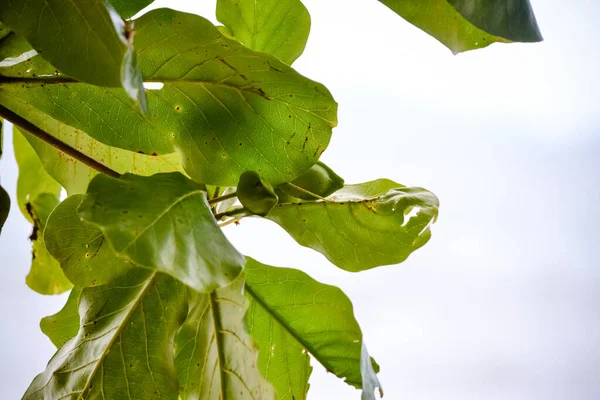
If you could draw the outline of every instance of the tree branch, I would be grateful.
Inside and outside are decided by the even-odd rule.
[[[13,124],[20,129],[27,132],[46,143],[52,146],[58,150],[97,171],[114,178],[122,177],[120,173],[100,163],[94,159],[84,154],[39,128],[30,122],[0,104],[0,116]]]

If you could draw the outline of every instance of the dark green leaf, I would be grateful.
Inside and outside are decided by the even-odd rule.
[[[0,234],[8,216],[10,208],[10,198],[7,192],[0,186]],[[0,159],[3,151],[3,121],[0,117]],[[2,28],[0,23],[0,37],[2,37]]]
[[[228,241],[216,223],[206,199],[206,193],[200,186],[179,173],[162,173],[147,177],[126,174],[119,180],[98,174],[90,183],[87,194],[79,208],[80,216],[100,229],[118,256],[136,264],[168,273],[198,291],[207,292],[229,284],[238,276],[245,262],[244,258]]]
[[[43,233],[49,216],[52,211],[58,204],[58,198],[53,194],[47,193],[43,193],[38,195],[31,201],[27,203],[27,209],[29,214],[33,221],[33,231],[30,237],[33,243],[32,250],[32,263],[30,271],[26,278],[27,285],[36,292],[49,295],[62,293],[70,289],[73,285],[66,277],[57,261],[47,252],[43,238]]]
[[[280,225],[300,244],[322,253],[334,264],[343,269],[354,272],[365,270],[379,266],[400,263],[429,240],[431,234],[429,226],[436,220],[438,212],[438,199],[430,192],[420,188],[409,188],[388,180],[377,180],[357,185],[347,185],[325,201],[279,204],[271,211],[267,217]]]
[[[121,17],[127,19],[132,17],[140,11],[155,1],[153,0],[109,0],[111,4]]]
[[[466,19],[479,28],[494,35],[516,42],[538,42],[543,40],[532,8],[529,0],[447,0]]]
[[[71,292],[65,305],[58,313],[43,318],[40,323],[40,327],[42,331],[52,342],[57,348],[61,347],[72,338],[76,336],[79,330],[80,326],[78,310],[79,302],[82,289],[78,287],[74,287]]]
[[[111,399],[178,400],[178,385],[173,356],[173,340],[185,313],[185,287],[169,276],[145,269],[137,268],[108,285],[83,289],[79,303],[79,314],[81,325],[77,334],[59,349],[50,361],[45,371],[36,377],[24,395],[25,400],[66,399]]]
[[[148,111],[141,78],[136,66],[132,38],[127,32],[126,24],[106,0],[57,0],[49,2],[45,0],[22,1],[18,0],[6,0],[0,10],[0,19],[15,32],[25,38],[39,54],[62,72],[78,80],[101,86],[123,86],[131,98],[138,101],[143,111]]]
[[[303,53],[309,35],[311,22],[309,12],[300,0],[217,0],[217,18],[228,29],[230,36],[239,41],[250,49],[271,54],[290,66]]]
[[[186,320],[177,336],[175,343],[176,363],[181,389],[181,399],[224,400],[270,400],[274,398],[273,388],[262,378],[256,364],[256,351],[251,337],[247,334],[244,321],[247,303],[242,293],[244,283],[241,277],[231,285],[208,294],[190,292],[190,310]]]
[[[363,340],[361,329],[355,319],[351,302],[339,288],[319,283],[301,271],[292,269],[271,267],[247,257],[246,274],[246,297],[251,301],[247,319],[248,327],[259,346],[259,367],[263,375],[276,386],[280,399],[304,399],[308,388],[308,378],[311,370],[307,354],[308,352],[329,371],[341,378],[345,378],[347,383],[360,388],[365,380],[378,381],[373,371],[363,370],[361,357],[365,357],[370,364],[370,357],[362,352]]]
[[[338,190],[344,187],[344,180],[326,165],[319,161],[314,165],[305,173],[290,183],[292,184],[284,184],[278,187],[277,191],[292,198],[279,199],[282,202],[295,202],[305,200],[315,200],[322,197],[326,197],[332,194]]]
[[[274,184],[292,181],[316,162],[329,143],[332,127],[336,125],[337,105],[325,87],[302,76],[270,55],[249,50],[238,43],[222,36],[212,24],[198,16],[163,9],[150,12],[136,21],[136,45],[139,51],[139,63],[146,80],[165,83],[162,89],[148,91],[149,102],[155,118],[149,121],[132,111],[127,99],[119,91],[72,82],[32,84],[24,88],[15,84],[5,84],[0,87],[0,102],[18,114],[26,116],[34,109],[68,125],[85,132],[100,142],[136,152],[166,154],[177,150],[181,153],[186,172],[199,182],[222,186],[235,186],[240,175],[247,170],[257,171],[264,179]],[[33,59],[10,67],[0,68],[0,76],[27,76]]]
[[[451,50],[454,54],[466,51],[485,47],[495,42],[508,42],[508,39],[488,33],[476,27],[466,19],[446,0],[379,0],[384,4],[412,24],[418,27],[438,40]],[[503,4],[506,0],[500,0]]]
[[[48,220],[44,233],[44,242],[49,253],[59,262],[62,269],[71,282],[80,287],[96,286],[108,283],[117,277],[123,274],[134,266],[127,261],[118,258],[104,237],[103,232],[93,225],[82,220],[77,211],[84,195],[75,195],[69,197],[54,209]]]
[[[242,205],[253,214],[264,216],[278,203],[278,197],[275,193],[271,185],[267,182],[263,181],[257,173],[253,171],[245,171],[240,177],[237,188],[237,197]]]
[[[2,228],[8,217],[10,208],[10,198],[7,192],[0,186],[0,234],[2,230]]]

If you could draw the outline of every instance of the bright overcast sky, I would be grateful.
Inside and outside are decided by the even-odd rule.
[[[304,0],[312,16],[312,31],[305,54],[294,65],[301,73],[326,85],[339,103],[339,124],[323,159],[350,184],[386,176],[403,184],[427,187],[440,197],[441,209],[431,242],[400,266],[383,267],[359,274],[346,273],[329,264],[321,255],[296,245],[280,228],[266,221],[246,220],[226,230],[240,250],[268,264],[301,268],[320,281],[340,286],[354,302],[370,353],[379,361],[386,399],[435,400],[600,400],[600,272],[595,251],[600,241],[600,116],[598,112],[600,85],[597,75],[600,68],[597,20],[600,4],[595,1],[531,0],[546,42],[532,45],[499,45],[457,56],[374,0]],[[36,374],[43,370],[54,349],[38,328],[39,319],[58,310],[67,297],[46,298],[30,291],[24,283],[30,261],[29,227],[15,206],[0,239],[0,309],[3,319],[0,341],[0,399],[18,399]],[[360,399],[360,394],[315,364],[309,400]],[[214,21],[214,1],[168,0],[154,4],[197,13]],[[0,165],[3,185],[13,197],[17,171],[13,156],[7,153]]]

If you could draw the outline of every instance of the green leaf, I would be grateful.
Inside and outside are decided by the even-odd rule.
[[[58,203],[58,198],[53,194],[47,193],[43,193],[38,195],[31,201],[27,203],[27,210],[34,223],[33,231],[30,237],[33,244],[32,249],[32,263],[30,271],[26,278],[27,285],[36,292],[49,295],[62,293],[70,289],[73,285],[65,276],[58,263],[47,251],[42,235],[46,225],[49,215]]]
[[[184,171],[179,155],[175,153],[166,155],[158,156],[145,155],[107,146],[95,140],[85,133],[52,119],[34,109],[28,116],[28,120],[38,126],[42,126],[46,132],[82,153],[94,159],[120,173],[134,173],[138,175],[151,175],[160,172]],[[69,195],[81,193],[85,193],[90,181],[98,172],[93,169],[29,134],[24,132],[25,137],[38,155],[47,172],[64,187]]]
[[[130,262],[118,258],[106,240],[101,230],[81,219],[77,211],[84,195],[75,195],[68,198],[55,208],[48,220],[44,233],[44,241],[48,251],[60,264],[63,271],[70,281],[76,285],[84,287],[101,285],[109,282],[134,267]]]
[[[64,344],[77,335],[80,327],[78,309],[80,297],[82,289],[76,286],[72,290],[65,305],[58,313],[42,318],[40,325],[42,331],[52,342],[58,348],[62,347]]]
[[[109,0],[111,4],[121,17],[127,19],[132,17],[140,11],[155,1],[153,0]]]
[[[145,269],[137,268],[108,285],[83,289],[79,303],[79,314],[81,325],[77,334],[56,352],[50,361],[45,371],[36,377],[24,395],[25,400],[70,398],[141,399],[177,400],[178,386],[173,354],[173,340],[184,316],[186,305],[185,298],[186,288],[176,280],[166,275]]]
[[[240,177],[237,188],[237,198],[244,207],[253,214],[264,216],[278,203],[278,197],[275,193],[272,186],[267,182],[263,181],[257,173],[253,171],[245,171]]]
[[[179,173],[160,173],[146,178],[126,173],[120,180],[98,174],[90,183],[87,194],[79,208],[79,214],[85,220],[97,226],[119,256],[138,265],[156,269],[171,275],[198,291],[208,292],[231,283],[240,273],[246,260],[228,241],[216,223],[206,199],[206,193],[200,186]]]
[[[217,0],[217,19],[226,26],[232,37],[250,49],[271,54],[290,66],[304,51],[310,30],[311,21],[309,12],[300,0]]]
[[[309,169],[328,145],[332,129],[336,124],[337,105],[325,87],[304,77],[268,54],[254,52],[225,37],[211,24],[201,17],[165,9],[151,11],[135,21],[136,37],[140,67],[147,81],[165,83],[162,89],[148,91],[148,99],[155,118],[147,121],[132,110],[123,94],[115,90],[50,78],[22,87],[11,80],[0,87],[0,103],[24,117],[34,109],[68,125],[85,132],[100,142],[135,152],[167,154],[177,149],[181,154],[186,172],[198,182],[220,186],[235,186],[240,175],[247,170],[258,172],[262,178],[274,184],[291,181]],[[33,59],[10,67],[0,68],[0,74],[6,77],[27,76]]]
[[[52,194],[58,199],[61,188],[59,184],[51,177],[47,173],[41,163],[39,158],[30,145],[25,139],[22,133],[14,126],[13,133],[13,141],[15,157],[19,168],[19,175],[17,183],[17,203],[23,214],[30,222],[34,222],[27,208],[27,204],[37,198],[40,194],[45,193]]]
[[[242,293],[244,281],[240,278],[231,285],[208,294],[189,292],[190,303],[189,314],[175,340],[176,366],[181,387],[180,394],[182,400],[194,399],[211,400],[268,400],[274,398],[273,389],[262,377],[256,366],[256,352],[252,339],[246,332],[244,317],[247,307],[247,303]]]
[[[7,192],[0,185],[0,233],[2,232],[2,228],[8,217],[10,208],[10,198]]]
[[[277,192],[287,196],[292,196],[292,200],[285,196],[284,199],[279,199],[283,202],[296,202],[304,200],[315,200],[321,197],[326,197],[332,194],[338,190],[344,187],[344,180],[326,165],[320,161],[310,168],[307,172],[300,176],[290,183],[284,184],[277,188]]]
[[[135,57],[132,41],[127,32],[126,24],[106,0],[59,0],[50,2],[43,0],[20,1],[16,0],[6,0],[0,11],[0,19],[15,32],[25,38],[39,54],[62,72],[75,79],[95,85],[104,86],[122,86],[131,98],[138,102],[142,110],[147,113],[147,106],[141,76],[135,64]]]
[[[494,35],[499,36],[512,41],[521,42],[538,42],[543,40],[532,8],[529,0],[447,0],[462,16],[479,28]]]
[[[390,180],[377,180],[356,185],[348,185],[323,201],[296,203],[279,203],[269,214],[267,218],[279,224],[300,244],[320,252],[324,255],[335,265],[347,271],[357,272],[383,265],[397,264],[403,261],[413,252],[425,244],[431,236],[430,226],[438,216],[438,198],[426,189],[405,187]]]
[[[279,394],[279,399],[305,399],[308,386],[308,378],[311,372],[307,351],[330,372],[341,378],[345,378],[347,383],[358,388],[362,387],[364,379],[378,380],[373,371],[374,378],[362,374],[363,340],[362,333],[355,319],[351,302],[339,288],[323,284],[316,281],[301,271],[264,265],[248,257],[245,271],[246,281],[246,297],[250,300],[250,304],[247,321],[250,332],[259,345],[259,367],[263,375],[274,384]]]
[[[412,24],[416,26],[440,41],[455,54],[466,51],[485,47],[495,42],[510,42],[507,38],[491,34],[475,26],[461,15],[449,2],[451,0],[379,0],[384,4]],[[507,0],[495,1],[505,5]]]

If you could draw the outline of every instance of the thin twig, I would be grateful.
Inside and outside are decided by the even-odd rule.
[[[233,192],[222,196],[213,198],[209,200],[208,201],[209,205],[213,205],[226,200],[229,199],[233,198],[237,196],[237,192]]]
[[[215,219],[218,221],[225,217],[236,217],[240,216],[245,217],[248,213],[247,209],[240,207],[241,208],[237,208],[220,213],[215,215]]]
[[[0,105],[0,116],[13,124],[20,129],[27,132],[46,143],[52,146],[58,150],[97,171],[114,178],[122,177],[120,173],[100,163],[94,159],[84,154],[39,128],[33,124],[5,107]]]

